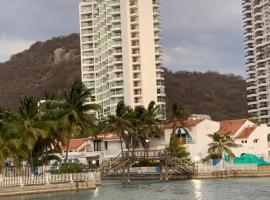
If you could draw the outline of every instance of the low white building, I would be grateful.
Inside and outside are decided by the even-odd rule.
[[[97,166],[105,160],[116,157],[120,154],[121,150],[120,140],[116,135],[112,133],[107,133],[109,134],[104,134],[100,135],[96,138],[88,138],[72,139],[70,140],[69,149],[69,154],[68,158],[70,162],[74,162],[78,161],[83,164],[91,166],[93,164],[97,165]],[[65,157],[65,146],[62,153],[61,156],[62,159],[66,158]]]
[[[191,160],[195,161],[199,161],[207,156],[208,145],[212,140],[207,136],[216,132],[222,135],[228,135],[234,139],[236,143],[240,145],[240,146],[236,148],[232,148],[233,153],[237,156],[240,156],[245,153],[254,154],[258,156],[263,157],[267,160],[270,155],[270,128],[266,125],[257,125],[246,119],[232,120],[221,121],[219,122],[206,119],[200,120],[188,120],[182,124],[177,124],[176,133],[181,140],[185,145],[190,155]],[[164,132],[166,140],[166,145],[170,144],[169,143],[170,137],[172,133],[172,124],[167,124],[164,128]]]
[[[219,131],[220,126],[219,122],[217,122],[210,120],[206,119],[202,119],[200,120],[188,120],[184,122],[184,126],[181,124],[177,124],[176,129],[176,133],[175,133],[179,138],[184,143],[187,148],[187,150],[190,154],[190,158],[194,161],[198,161],[202,159],[207,156],[208,145],[211,141],[211,139],[207,135],[212,134]],[[170,138],[172,134],[172,124],[167,124],[164,128],[164,132],[166,140],[166,145],[169,145],[170,141]]]
[[[231,149],[236,156],[240,156],[244,153],[254,154],[267,159],[270,155],[270,127],[263,125],[257,125],[246,119],[232,120],[220,121],[220,122],[207,119],[190,119],[182,123],[177,123],[175,133],[172,133],[172,124],[168,123],[164,125],[164,136],[149,139],[149,150],[164,150],[169,145],[172,134],[176,134],[179,139],[184,143],[190,155],[191,160],[197,162],[208,156],[208,144],[212,142],[209,134],[219,133],[221,135],[228,135],[235,139],[236,143],[240,144],[240,147]],[[77,160],[82,163],[91,166],[94,162],[96,166],[104,161],[117,156],[121,153],[121,146],[119,137],[112,133],[99,135],[97,138],[75,139],[70,140],[69,160]],[[62,159],[64,158],[65,152],[63,147]],[[125,148],[124,143],[123,146]]]

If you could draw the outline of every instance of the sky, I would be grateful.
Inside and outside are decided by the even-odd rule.
[[[245,70],[244,65],[244,52],[241,7],[241,0],[161,0],[162,34],[162,38],[164,66],[174,71],[180,70],[195,71],[217,71],[221,73],[233,73],[239,75],[244,75]],[[30,47],[30,45],[37,41],[44,41],[51,38],[76,32],[79,32],[79,21],[78,4],[79,0],[0,0],[0,62],[7,61],[11,55],[19,52]]]

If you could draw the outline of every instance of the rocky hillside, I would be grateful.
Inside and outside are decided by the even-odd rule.
[[[0,63],[0,106],[8,107],[13,109],[17,108],[20,96],[27,95],[33,95],[42,98],[45,92],[59,92],[71,85],[73,81],[80,80],[80,67],[79,44],[79,38],[77,34],[73,34],[66,37],[62,37],[54,38],[45,42],[38,42],[34,44],[27,50],[11,57],[9,61],[5,63]],[[240,77],[232,75],[222,75],[212,72],[205,73],[189,72],[179,72],[173,73],[167,70],[165,74],[166,82],[167,103],[169,108],[172,103],[176,102],[185,105],[195,113],[202,113],[209,114],[215,119],[241,118],[246,116],[245,81]]]
[[[30,49],[11,57],[10,61],[0,64],[0,105],[12,108],[16,108],[17,107],[20,96],[25,95],[34,95],[39,97],[43,96],[45,92],[56,92],[65,88],[71,84],[75,80],[80,80],[80,67],[79,44],[79,38],[77,34],[72,34],[71,36],[65,37],[54,38],[45,42],[38,42],[32,45]]]

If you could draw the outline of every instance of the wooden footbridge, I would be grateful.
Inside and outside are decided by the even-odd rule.
[[[108,161],[103,162],[97,170],[100,174],[102,178],[109,175],[114,171],[120,171],[123,177],[123,181],[129,183],[131,179],[130,174],[130,167],[134,164],[139,162],[143,160],[154,161],[159,162],[160,166],[160,180],[168,180],[171,176],[171,175],[175,173],[185,175],[191,177],[195,174],[196,170],[195,169],[195,165],[191,162],[185,159],[180,159],[174,156],[169,153],[165,153],[164,151],[152,150],[138,150],[134,151],[125,151],[117,156]]]

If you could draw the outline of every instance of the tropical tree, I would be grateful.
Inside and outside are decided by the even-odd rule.
[[[144,106],[135,108],[133,116],[133,125],[136,131],[135,138],[132,140],[137,141],[137,146],[139,142],[144,148],[148,148],[148,146],[149,140],[147,143],[146,141],[154,137],[158,137],[160,136],[162,132],[162,127],[161,129],[162,122],[159,117],[160,115],[160,106],[158,105],[153,101],[151,102],[150,102],[147,108],[143,107]]]
[[[17,154],[18,155],[26,155],[26,153],[20,148],[21,144],[21,143],[17,136],[15,135],[11,135],[9,131],[9,126],[10,124],[14,119],[15,118],[14,113],[13,113],[6,109],[2,108],[0,108],[0,168],[1,170],[4,166],[5,161],[8,159],[15,158]]]
[[[208,144],[209,148],[208,149],[208,156],[204,159],[207,160],[215,158],[222,159],[223,159],[226,153],[229,157],[234,157],[234,153],[232,152],[231,148],[235,147],[239,147],[239,145],[235,143],[234,139],[227,135],[223,136],[218,133],[213,133],[215,134],[211,134],[207,135],[212,139],[212,142]]]
[[[18,135],[20,140],[22,144],[21,148],[29,151],[30,156],[29,154],[28,158],[32,167],[33,167],[33,150],[37,142],[38,141],[44,139],[48,136],[48,132],[50,128],[50,126],[48,122],[42,120],[41,113],[39,110],[38,100],[33,97],[22,97],[20,101],[21,104],[16,118],[13,122],[9,128],[10,134],[17,135]]]
[[[112,132],[116,134],[120,139],[121,148],[121,152],[123,155],[123,142],[124,142],[127,149],[130,149],[130,133],[134,131],[134,128],[130,117],[132,112],[133,112],[131,108],[125,105],[126,104],[122,101],[121,101],[117,104],[116,113],[117,114],[108,116],[108,117],[103,124],[103,129],[102,127],[103,132]]]
[[[177,122],[181,121],[182,126],[184,126],[184,121],[187,116],[189,112],[186,108],[178,104],[173,104],[171,110],[171,112],[169,116],[169,122],[173,123],[172,124],[172,135],[174,138],[176,129]]]
[[[173,155],[179,158],[184,158],[184,159],[188,157],[189,155],[189,153],[187,151],[185,146],[180,141],[177,137],[171,137],[169,146],[165,149],[168,152],[172,155]]]
[[[99,110],[99,106],[95,104],[90,104],[86,103],[91,96],[91,90],[87,88],[80,82],[75,82],[72,86],[70,90],[65,91],[63,96],[61,99],[55,100],[51,102],[52,111],[58,120],[58,128],[65,139],[66,150],[65,163],[68,159],[69,145],[71,137],[76,137],[80,132],[84,132],[90,135],[95,131],[98,121],[95,115],[90,112]],[[54,103],[57,106],[53,106]]]

